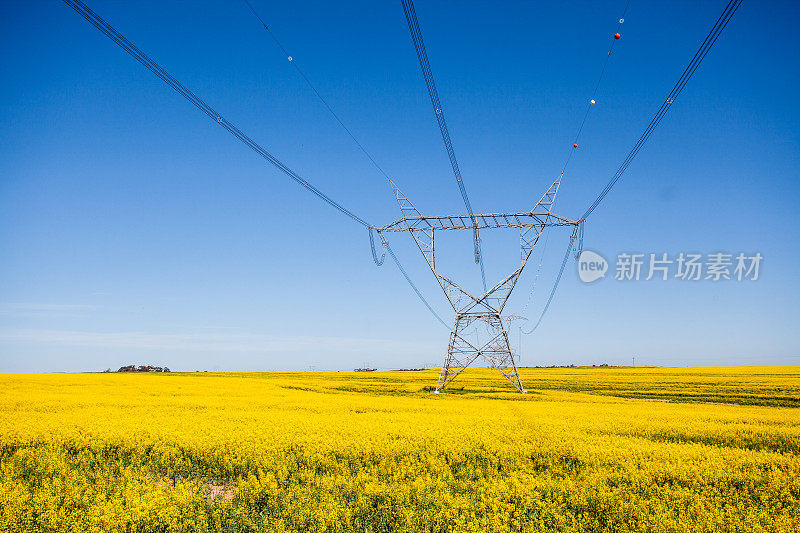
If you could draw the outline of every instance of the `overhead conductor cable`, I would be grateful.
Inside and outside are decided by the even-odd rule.
[[[294,181],[335,209],[369,230],[375,227],[328,196],[292,170],[241,131],[156,63],[80,0],[62,0],[70,7],[135,59],[161,79],[201,111],[211,118],[235,137],[288,176]],[[387,241],[383,240],[383,245],[390,254],[405,278],[423,303],[444,326],[449,328],[441,318],[431,307],[411,280],[392,251]]]
[[[477,226],[477,220],[475,216],[463,181],[458,163],[452,146],[443,111],[431,70],[412,0],[402,0],[404,12],[429,95],[444,144],[464,203],[468,211],[473,227],[474,251],[475,262],[480,265],[481,274],[484,291],[487,291],[484,266],[480,243],[480,237]]]
[[[627,0],[621,15],[618,21],[615,33],[611,37],[609,48],[599,75],[586,107],[572,146],[569,151],[558,178],[562,180],[575,151],[578,147],[580,138],[591,111],[595,106],[598,92],[616,43],[621,37],[621,31],[631,0]],[[544,248],[541,254],[537,272],[527,300],[523,308],[522,314],[524,315],[530,303],[540,275],[543,262],[543,257],[547,247],[548,239],[546,239]],[[573,248],[574,240],[573,236],[567,249],[562,265],[550,293],[554,295],[555,289],[560,281],[563,270],[570,252]],[[530,334],[537,329],[549,307],[551,299],[549,299],[541,312],[537,321],[530,330],[524,333]],[[579,244],[579,249],[582,243],[582,239]]]
[[[258,20],[287,59],[324,106],[376,169],[391,183],[391,179],[375,159],[344,123],[332,107],[321,94],[298,64],[296,58],[292,56],[262,18],[249,0],[244,0],[245,4]],[[383,251],[380,258],[376,251],[373,231],[374,227],[370,226],[369,231],[370,247],[375,264],[380,267],[385,259],[386,252],[388,251],[398,269],[425,306],[443,326],[449,328],[442,318],[436,313],[413,282],[384,237],[380,235],[383,247]]]
[[[247,6],[264,28],[287,59],[320,101],[353,141],[369,160],[374,167],[387,179],[390,179],[388,175],[376,161],[373,157],[345,124],[313,84],[305,73],[300,67],[295,57],[289,54],[285,47],[265,22],[255,9],[249,0],[243,0]]]
[[[667,96],[659,109],[614,175],[598,196],[581,217],[581,221],[586,219],[596,208],[621,177],[639,151],[663,118],[703,60],[741,4],[743,0],[730,0],[726,7],[675,85]]]
[[[583,221],[591,215],[621,177],[644,144],[649,138],[653,131],[660,123],[664,116],[715,43],[741,4],[743,0],[730,0],[690,62],[646,128],[614,175],[598,196],[578,220]],[[555,284],[552,289],[545,307],[545,311],[549,308],[567,261],[563,261]],[[571,241],[566,254],[567,258],[572,247]],[[579,232],[579,237],[582,241],[582,223]],[[536,325],[542,322],[540,318]]]

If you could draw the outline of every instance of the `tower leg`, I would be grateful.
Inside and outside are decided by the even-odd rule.
[[[510,347],[507,333],[498,314],[487,314],[480,314],[458,315],[451,333],[447,351],[434,392],[438,393],[446,387],[450,382],[476,359],[481,356],[520,392],[526,392],[522,385],[516,365],[515,357]],[[489,338],[487,342],[480,344],[468,340],[466,333],[469,327],[479,321],[485,323]]]
[[[465,334],[465,330],[473,324],[477,318],[473,315],[457,315],[454,326],[451,332],[447,352],[440,373],[436,388],[434,392],[438,393],[480,355],[479,350],[464,338]]]
[[[495,336],[482,348],[481,355],[506,379],[510,382],[512,386],[522,393],[526,392],[522,384],[516,365],[515,356],[511,349],[507,333],[503,325],[499,315],[487,315],[482,319],[488,324],[488,328]]]

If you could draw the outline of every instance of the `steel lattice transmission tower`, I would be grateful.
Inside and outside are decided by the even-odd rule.
[[[447,350],[434,393],[441,391],[459,374],[481,356],[492,368],[496,369],[520,392],[525,393],[517,368],[516,355],[512,352],[501,314],[545,227],[573,226],[573,238],[577,233],[580,223],[551,213],[561,180],[559,175],[531,211],[519,213],[471,214],[444,216],[423,216],[394,183],[390,182],[403,217],[376,230],[381,239],[385,243],[384,233],[397,232],[406,232],[410,233],[456,314]],[[487,228],[518,229],[520,237],[520,264],[517,269],[479,296],[474,295],[436,269],[435,236],[437,231],[489,229]],[[488,334],[488,342],[475,342],[466,332],[479,324],[484,325]]]

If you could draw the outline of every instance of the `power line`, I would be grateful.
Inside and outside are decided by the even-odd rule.
[[[619,179],[653,131],[659,124],[666,113],[716,41],[742,2],[742,0],[730,0],[723,12],[718,19],[683,73],[643,133],[614,176],[579,220],[583,221],[588,217],[605,197]],[[576,237],[571,237],[558,275],[552,288],[546,305],[535,326],[528,333],[532,333],[540,324],[544,315],[548,309],[559,284],[568,258]],[[579,229],[579,252],[582,248],[583,225],[582,223]]]
[[[353,141],[369,160],[374,167],[387,179],[390,179],[388,175],[376,161],[373,157],[345,124],[313,84],[305,73],[299,66],[295,57],[289,54],[285,47],[265,22],[255,9],[249,0],[244,0],[246,5],[261,24],[287,59],[320,101]]]
[[[581,122],[574,139],[573,145],[570,150],[560,173],[564,174],[568,165],[571,160],[572,156],[579,145],[579,139],[592,109],[595,105],[596,101],[595,99],[602,81],[617,40],[621,37],[620,31],[625,19],[631,0],[627,0],[621,16],[619,19],[616,31],[611,40],[610,45],[599,76],[592,93],[589,102],[586,103],[586,108]]]
[[[480,238],[475,217],[461,174],[448,131],[442,107],[430,67],[421,32],[412,0],[402,0],[405,16],[420,65],[443,141],[464,203],[473,223],[474,250],[475,262],[480,264],[481,274],[484,290],[486,290],[486,283],[484,266],[480,244]]]
[[[682,91],[686,84],[716,41],[742,2],[742,0],[730,0],[722,14],[716,22],[677,82],[645,130],[620,166],[615,174],[598,196],[581,217],[581,219],[585,219],[591,214],[610,191],[620,178],[654,130],[660,123],[666,113]]]
[[[535,291],[537,283],[541,274],[543,263],[543,259],[547,249],[549,243],[549,239],[551,232],[547,232],[542,250],[539,256],[539,262],[529,295],[521,311],[520,310],[520,314],[523,318],[532,300],[533,295]]]
[[[89,8],[80,0],[64,0],[64,2],[119,46],[209,117],[213,119],[235,137],[302,186],[335,209],[369,230],[375,263],[382,264],[385,254],[379,260],[374,250],[374,242],[371,231],[374,227],[309,183],[247,136],[179,82]],[[616,183],[672,105],[741,4],[741,0],[730,0],[728,4],[676,84],[614,176],[580,219],[581,223],[591,214]],[[485,282],[477,223],[464,187],[449,138],[433,80],[411,0],[403,0],[403,5],[432,102],[437,113],[437,119],[465,204],[469,210],[474,230],[476,259],[481,265],[482,276]],[[446,327],[444,321],[431,307],[411,280],[387,242],[383,241],[384,246],[409,284],[429,311]],[[544,309],[531,332],[537,328],[550,305],[563,273],[570,252],[574,244],[575,233],[571,238],[559,272]],[[587,115],[578,132],[579,136]],[[605,64],[600,79],[605,69]]]
[[[214,120],[235,137],[273,165],[286,174],[294,181],[343,214],[370,230],[370,238],[373,226],[328,196],[289,168],[242,132],[234,125],[225,119],[204,101],[188,89],[148,56],[129,41],[113,27],[80,0],[62,0],[70,7],[135,59],[161,79],[201,111]],[[435,312],[412,281],[386,241],[385,245],[400,271],[422,302],[441,323],[446,325],[439,315]],[[375,255],[376,263],[381,264],[383,259],[379,263]]]
[[[410,277],[401,263],[394,253],[385,237],[379,233],[383,248],[380,258],[375,250],[374,233],[373,235],[374,227],[369,227],[369,238],[373,259],[376,265],[381,266],[384,262],[387,251],[399,270],[418,297],[431,313],[445,328],[449,329],[449,327],[441,317],[429,304]]]
[[[440,316],[433,309],[426,300],[408,275],[404,268],[387,242],[386,245],[386,249],[400,271],[419,298],[426,307],[443,326],[449,330],[450,328]]]
[[[598,92],[616,43],[621,36],[620,32],[630,5],[631,0],[627,0],[621,15],[618,21],[615,33],[610,39],[610,45],[598,78],[586,107],[572,146],[565,161],[560,174],[561,179],[565,174],[568,166],[576,149],[579,145],[579,140],[583,130],[587,122],[590,112],[595,105]],[[548,232],[544,247],[541,252],[537,272],[535,277],[528,298],[520,314],[524,315],[530,303],[542,269],[544,255],[546,251],[549,238]],[[556,280],[554,287],[551,291],[551,295],[541,314],[539,319],[534,327],[526,334],[530,334],[537,328],[548,308],[558,282]],[[563,267],[566,263],[566,258],[562,263],[562,272]],[[565,257],[569,255],[569,249],[565,255]]]
[[[389,176],[355,136],[313,84],[310,79],[299,66],[296,58],[291,55],[255,9],[249,0],[244,0],[246,5],[261,24],[287,59],[320,101],[372,164],[386,179],[390,180]],[[385,259],[386,252],[388,251],[400,272],[425,306],[442,325],[450,329],[439,314],[435,312],[407,273],[405,269],[386,241],[384,241],[383,252],[379,258],[375,249],[373,227],[369,227],[370,246],[374,262],[377,266],[381,266]]]
[[[296,58],[292,56],[259,14],[249,0],[243,0],[247,6],[273,40],[278,47],[319,100],[372,164],[386,179],[391,180],[388,175],[369,152],[355,136],[313,84],[310,79],[299,66]],[[424,305],[441,324],[450,329],[441,317],[431,306],[411,279],[397,257],[391,249],[387,241],[383,241],[385,247],[379,259],[376,252],[373,231],[374,227],[370,226],[369,231],[370,246],[374,262],[377,266],[381,266],[385,259],[386,252],[388,251],[398,269]]]
[[[544,307],[537,321],[530,331],[523,331],[526,335],[534,332],[538,328],[541,323],[551,304],[558,286],[562,277],[565,267],[574,244],[575,236],[571,236],[563,259],[554,284]]]
[[[370,227],[369,223],[327,195],[300,176],[247,136],[199,97],[192,92],[166,71],[87,6],[80,0],[62,0],[69,6],[143,65],[204,113],[215,121],[235,137],[287,175],[294,181],[340,212],[364,227]]]

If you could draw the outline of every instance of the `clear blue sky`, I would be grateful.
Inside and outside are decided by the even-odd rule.
[[[383,369],[441,363],[449,332],[429,315],[389,260],[381,269],[372,263],[366,231],[305,192],[226,133],[59,1],[4,1],[0,39],[0,371],[98,370],[130,363],[164,364],[174,369],[262,370],[349,369],[366,363]],[[746,0],[651,140],[587,224],[585,246],[613,260],[619,252],[760,252],[765,259],[757,282],[579,282],[573,261],[540,330],[522,340],[522,364],[627,364],[634,354],[639,364],[800,364],[798,213],[800,197],[799,4]],[[464,179],[476,211],[529,210],[560,169],[600,69],[624,1],[603,2],[418,2],[417,11]],[[388,186],[311,93],[242,2],[102,2],[88,4],[171,73],[297,172],[368,220],[383,225],[399,215]],[[352,130],[425,214],[464,211],[437,129],[399,2],[255,2],[257,9]],[[721,12],[725,2],[632,2],[593,112],[563,184],[556,211],[577,218],[617,168]],[[434,278],[404,234],[391,241],[412,277],[447,321],[453,320]],[[552,283],[568,234],[551,234],[528,317],[535,320]],[[515,237],[484,234],[489,279],[509,273],[519,255]],[[476,287],[479,273],[469,259],[469,236],[444,242],[444,270]],[[522,310],[539,265],[536,259],[517,289],[510,313]]]

